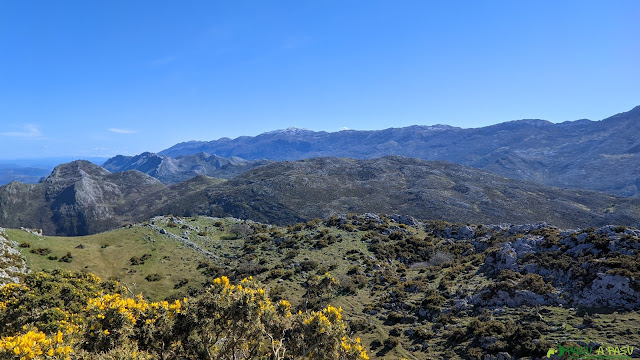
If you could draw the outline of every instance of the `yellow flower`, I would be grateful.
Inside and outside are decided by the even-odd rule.
[[[58,331],[55,337],[55,339],[56,343],[60,343],[63,342],[63,333],[60,331]]]

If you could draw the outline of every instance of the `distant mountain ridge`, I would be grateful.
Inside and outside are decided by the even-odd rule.
[[[228,158],[224,158],[216,155],[212,155],[205,153],[199,153],[191,155],[179,156],[173,158],[166,155],[159,155],[154,153],[147,152],[134,156],[127,156],[119,155],[109,159],[101,166],[112,172],[117,172],[129,170],[138,170],[159,180],[165,184],[170,184],[185,181],[199,175],[228,179],[248,170],[274,162],[267,160],[258,160],[248,161],[235,156]]]
[[[18,227],[40,228],[48,235],[86,235],[112,229],[127,223],[145,220],[157,215],[171,214],[185,216],[204,215],[224,217],[228,216],[282,225],[344,213],[396,213],[426,219],[439,219],[452,222],[473,223],[534,223],[540,221],[567,228],[615,224],[640,227],[640,199],[619,197],[592,191],[563,190],[520,180],[508,179],[486,171],[456,164],[398,157],[387,157],[376,159],[358,160],[338,158],[319,158],[290,162],[279,162],[255,168],[226,181],[201,175],[186,181],[168,186],[148,175],[136,170],[114,173],[86,161],[77,161],[59,166],[40,184],[11,183],[0,188],[0,227]]]
[[[507,177],[532,181],[548,185],[567,188],[596,190],[622,196],[640,196],[640,105],[631,110],[599,121],[579,120],[554,124],[548,121],[533,119],[518,120],[480,128],[466,129],[444,125],[418,126],[369,131],[346,130],[338,132],[319,132],[293,128],[265,133],[253,137],[243,136],[235,139],[223,138],[212,141],[193,141],[177,144],[158,153],[174,157],[204,152],[226,157],[237,156],[246,159],[296,160],[318,157],[342,157],[360,159],[370,159],[393,155],[417,158],[425,160],[442,160],[488,170]]]

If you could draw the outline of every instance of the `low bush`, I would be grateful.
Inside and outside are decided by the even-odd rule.
[[[249,359],[265,358],[284,359],[312,358],[319,354],[325,359],[364,360],[370,359],[359,339],[350,337],[341,309],[329,305],[317,311],[292,312],[291,305],[287,300],[272,301],[265,290],[252,279],[245,279],[237,284],[231,284],[227,277],[216,278],[208,290],[195,298],[170,301],[149,302],[141,296],[129,297],[128,290],[118,283],[110,281],[104,282],[92,275],[56,271],[52,273],[27,274],[24,284],[10,284],[0,288],[0,342],[0,359],[33,359],[37,358],[58,359],[78,358],[103,360],[112,359]]]
[[[48,255],[52,252],[51,249],[47,248],[36,248],[31,250],[30,251],[30,252],[35,254],[43,256]]]
[[[146,280],[150,282],[153,282],[162,280],[165,277],[160,274],[156,273],[152,274],[150,274],[145,277],[145,281]]]

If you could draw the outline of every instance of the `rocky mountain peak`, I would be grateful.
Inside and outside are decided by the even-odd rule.
[[[302,135],[314,133],[315,132],[307,129],[294,127],[289,127],[289,128],[272,131],[264,133],[263,135]]]
[[[531,125],[537,127],[552,125],[553,125],[553,123],[549,121],[540,119],[520,119],[522,120],[517,120],[511,121],[508,123],[514,124],[527,125]]]
[[[45,180],[46,183],[65,182],[74,182],[86,177],[95,177],[106,176],[111,173],[107,170],[86,160],[77,160],[72,162],[59,165],[52,172]]]

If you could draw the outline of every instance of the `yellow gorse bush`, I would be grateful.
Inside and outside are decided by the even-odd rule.
[[[8,357],[23,359],[49,358],[54,359],[69,359],[69,355],[72,351],[72,346],[64,344],[63,333],[59,331],[54,335],[50,337],[39,331],[29,331],[22,335],[5,337],[0,340],[0,354],[3,358]]]
[[[139,318],[144,318],[148,321],[154,321],[160,312],[166,312],[168,316],[172,317],[181,312],[183,304],[187,302],[186,297],[183,301],[177,300],[170,302],[165,301],[148,303],[141,295],[135,298],[124,298],[119,294],[106,294],[89,300],[85,310],[92,314],[98,319],[106,319],[109,313],[118,314],[124,317],[130,324],[136,324]]]
[[[138,359],[167,358],[202,359],[254,359],[258,358],[367,360],[368,356],[359,340],[349,337],[346,324],[343,320],[342,309],[329,305],[318,311],[293,312],[291,303],[287,300],[271,301],[266,290],[251,277],[234,284],[225,276],[213,280],[212,285],[205,293],[195,298],[169,301],[149,302],[140,295],[136,297],[125,296],[127,290],[115,281],[104,282],[95,275],[54,272],[27,275],[24,284],[11,284],[0,288],[0,321],[8,325],[0,328],[0,359],[67,359],[71,357],[103,359]],[[326,274],[319,277],[318,282],[332,284],[335,280],[331,275]]]
[[[104,294],[104,295],[89,300],[86,309],[91,313],[95,312],[97,318],[104,319],[107,312],[112,312],[120,314],[133,324],[136,322],[136,316],[135,312],[143,312],[149,305],[140,297],[137,299],[130,299],[132,298],[123,299],[120,294]]]

